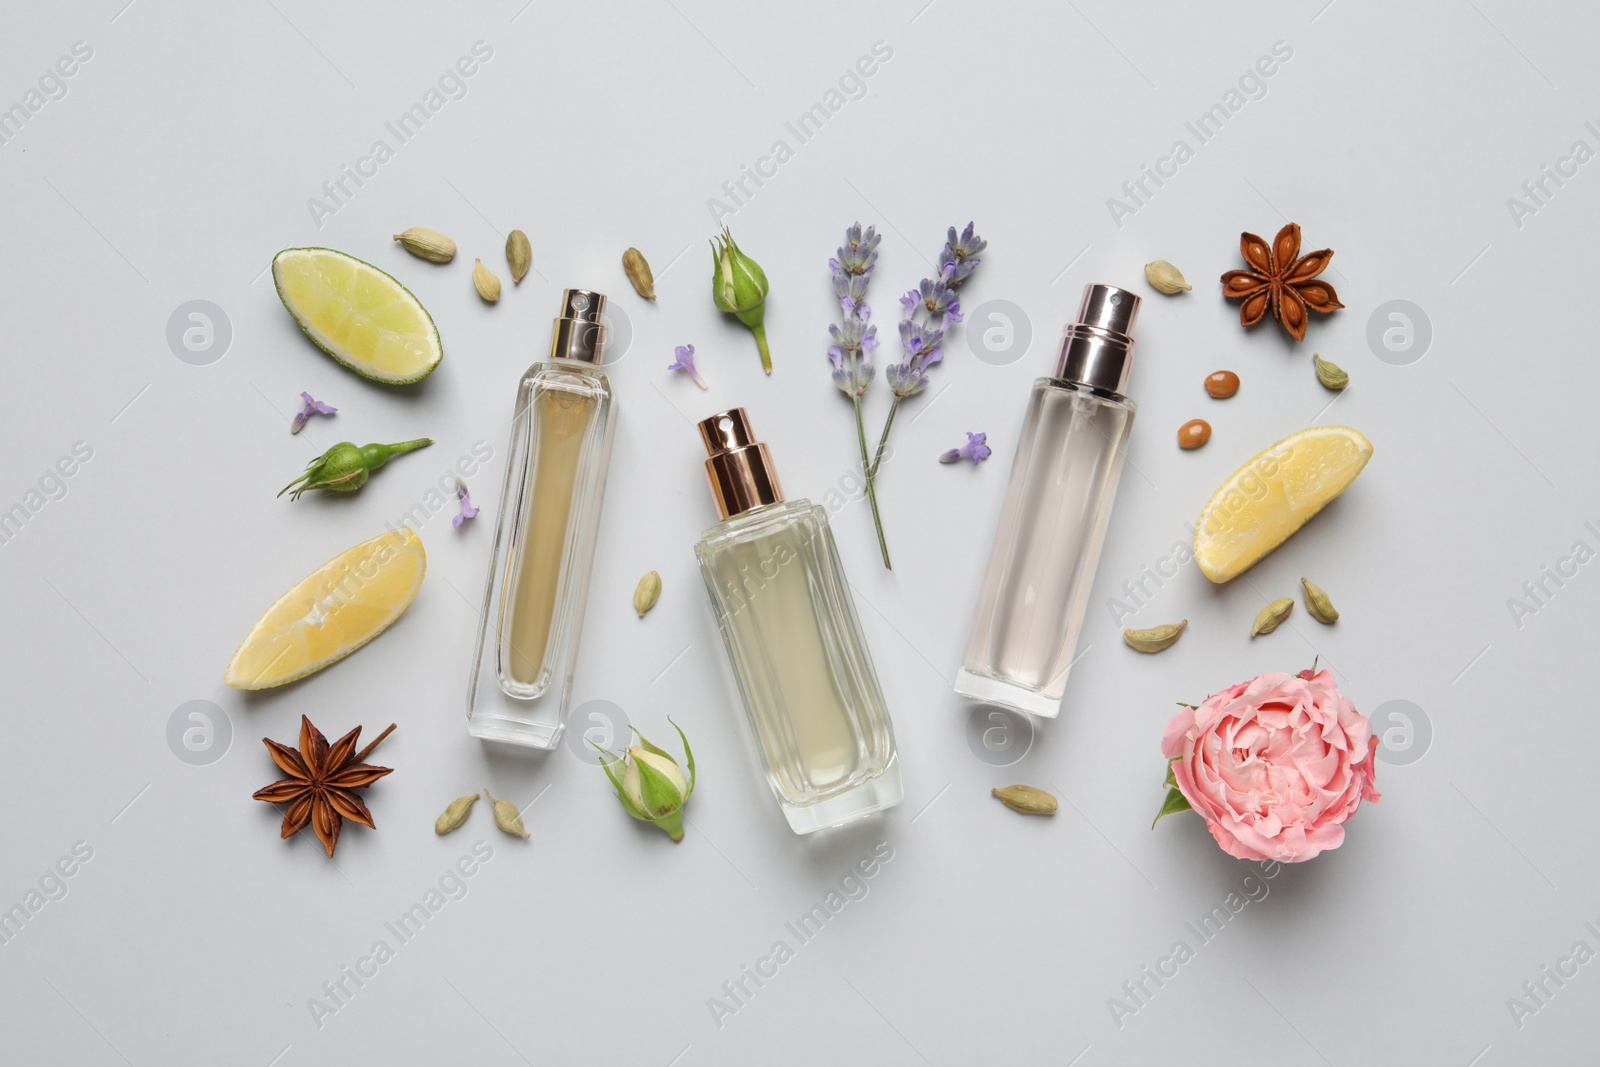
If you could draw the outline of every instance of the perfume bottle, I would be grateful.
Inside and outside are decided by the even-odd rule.
[[[765,776],[793,831],[804,834],[894,806],[904,797],[891,721],[859,625],[825,509],[806,500],[785,501],[767,446],[755,440],[744,409],[731,409],[697,424],[707,452],[706,471],[723,521],[704,532],[696,552]]]
[[[555,747],[562,737],[572,685],[615,422],[611,385],[600,369],[606,342],[603,293],[570,288],[563,293],[561,315],[555,320],[548,359],[530,366],[519,384],[495,535],[468,695],[468,732],[475,737],[547,749]]]
[[[1129,291],[1111,285],[1086,285],[1077,321],[1066,327],[1053,375],[1035,380],[1013,463],[1000,520],[954,689],[964,696],[1045,717],[1057,716],[1078,642],[1123,463],[1136,405],[1124,395],[1135,345],[1131,332],[1141,299]]]

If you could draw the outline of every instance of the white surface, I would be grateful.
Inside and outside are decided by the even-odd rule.
[[[0,506],[10,507],[80,439],[94,455],[1,551],[5,830],[0,902],[18,901],[79,840],[94,854],[0,953],[0,1039],[6,1064],[667,1063],[1111,1063],[1572,1064],[1590,1055],[1600,964],[1590,962],[1519,1028],[1506,1001],[1600,925],[1592,832],[1594,568],[1587,564],[1518,628],[1506,602],[1600,525],[1593,451],[1595,166],[1590,162],[1519,228],[1505,201],[1580,138],[1596,148],[1595,13],[1587,4],[1345,0],[1243,5],[804,5],[780,15],[702,1],[464,6],[105,0],[73,9],[11,4],[0,18],[0,105],[18,100],[80,39],[94,55],[0,152],[7,400]],[[909,798],[885,819],[808,840],[789,834],[744,745],[690,547],[713,516],[690,418],[747,404],[793,495],[820,498],[854,463],[850,409],[826,377],[827,258],[852,219],[886,232],[873,301],[885,326],[951,225],[973,218],[992,245],[963,302],[1011,299],[1031,317],[1033,349],[1003,368],[978,362],[958,337],[930,395],[903,413],[881,491],[896,571],[881,570],[864,504],[849,504],[834,522],[899,733]],[[471,485],[492,509],[516,377],[544,344],[560,285],[604,288],[633,321],[633,347],[615,369],[621,414],[577,698],[611,700],[664,745],[669,711],[687,728],[703,770],[682,846],[624,817],[597,771],[563,751],[541,761],[469,740],[461,699],[491,526],[452,531],[446,509],[421,526],[431,573],[409,614],[369,649],[296,687],[250,698],[221,685],[222,666],[260,609],[317,563],[395,519],[480,438],[498,457]],[[1016,767],[994,769],[968,749],[968,713],[950,691],[1026,392],[1087,280],[1139,285],[1141,264],[1159,256],[1182,267],[1196,291],[1146,302],[1133,387],[1140,415],[1068,707]],[[1362,710],[1410,699],[1432,720],[1432,750],[1411,766],[1380,765],[1381,804],[1361,808],[1344,848],[1281,875],[1119,1030],[1106,1003],[1247,877],[1189,815],[1148,826],[1161,798],[1159,736],[1174,702],[1321,655]],[[1319,419],[1361,427],[1377,455],[1353,490],[1244,581],[1214,589],[1190,566],[1133,618],[1141,625],[1189,617],[1184,640],[1156,658],[1120,648],[1106,599],[1167,553],[1222,475],[1260,447]],[[398,391],[360,381],[307,345],[261,274],[276,249],[305,243],[338,246],[397,273],[438,319],[447,358],[426,385]],[[258,738],[292,739],[302,711],[330,733],[400,722],[374,759],[397,770],[367,793],[379,829],[346,828],[334,866],[249,794],[276,777]],[[1338,253],[1329,275],[1347,306],[1292,347],[1268,324],[1246,334],[1217,290],[1243,228],[1270,237],[1288,217]],[[749,333],[712,310],[706,274],[707,201],[781,137],[795,153],[730,221],[771,278],[772,378],[763,378]],[[1119,230],[1105,203],[1280,40],[1294,57]],[[481,39],[494,57],[319,230],[305,205]],[[481,839],[494,857],[320,1029],[306,1006]],[[355,499],[287,501],[272,494],[324,446],[426,434],[439,444],[393,462]],[[217,302],[233,324],[231,350],[210,367],[180,363],[164,339],[169,314],[193,298]],[[1436,335],[1420,363],[1389,366],[1366,347],[1367,317],[1391,298],[1422,306]],[[199,698],[226,709],[233,745],[209,767],[176,759],[164,732],[175,707]],[[498,834],[482,809],[453,837],[430,829],[448,799],[484,785],[530,808],[531,845]],[[1329,590],[1344,618],[1245,639],[1262,599],[1291,594],[1305,573]],[[784,130],[880,39],[894,55],[808,144]],[[809,944],[785,931],[881,841],[894,857]],[[471,291],[473,256],[503,271],[503,233],[527,230],[538,271],[489,309]],[[706,1003],[783,938],[796,954],[719,1030]],[[451,232],[463,254],[442,270],[407,257],[388,235],[413,224]],[[1018,779],[1055,789],[1064,805],[1053,821],[1013,816],[987,790]],[[657,307],[628,293],[617,259],[631,243],[658,269]],[[997,458],[979,470],[933,462],[968,430],[987,430]],[[294,439],[285,425],[302,388],[341,408]],[[1311,374],[1313,350],[1345,366],[1354,384],[1333,406]],[[661,605],[641,623],[629,607],[634,582],[652,567],[665,579]],[[1203,451],[1179,453],[1173,432],[1199,414],[1217,429]],[[1244,378],[1235,400],[1208,401],[1200,381],[1221,366]],[[662,368],[692,340],[712,390]]]

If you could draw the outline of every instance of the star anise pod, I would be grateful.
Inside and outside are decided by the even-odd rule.
[[[1308,318],[1307,309],[1325,314],[1344,307],[1332,286],[1316,279],[1329,264],[1334,253],[1330,248],[1300,256],[1301,232],[1299,225],[1291,222],[1281,229],[1270,247],[1260,236],[1247,232],[1241,234],[1241,253],[1250,270],[1229,270],[1221,276],[1225,298],[1242,300],[1240,316],[1242,326],[1249,327],[1260,321],[1268,311],[1297,342],[1304,339]]]
[[[280,837],[287,839],[310,823],[331,858],[334,852],[344,818],[352,819],[374,829],[371,813],[354,790],[370,785],[393,770],[363,763],[368,754],[396,727],[392,724],[358,754],[355,749],[362,728],[358,726],[330,746],[323,733],[303,715],[298,751],[268,738],[262,738],[276,763],[288,777],[254,792],[253,799],[287,804]]]

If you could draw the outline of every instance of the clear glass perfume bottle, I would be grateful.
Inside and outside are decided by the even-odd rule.
[[[1076,322],[1067,326],[1053,376],[1035,381],[1010,475],[1000,521],[954,689],[965,696],[1047,717],[1057,716],[1085,615],[1136,408],[1123,393],[1131,370],[1134,342],[1130,334],[1141,300],[1133,293],[1109,285],[1087,285]]]
[[[613,434],[615,412],[609,380],[600,370],[606,339],[604,294],[569,288],[554,326],[549,358],[530,367],[520,382],[507,456],[507,465],[468,696],[468,732],[476,737],[547,749],[557,746],[563,733],[577,655]]]
[[[793,831],[807,833],[894,806],[904,797],[891,721],[859,625],[825,509],[806,500],[785,501],[766,445],[755,441],[744,409],[732,409],[699,422],[709,480],[724,521],[706,530],[695,549],[765,775]]]

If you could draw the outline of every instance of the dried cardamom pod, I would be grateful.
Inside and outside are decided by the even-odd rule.
[[[991,794],[1012,810],[1025,814],[1052,815],[1058,811],[1058,800],[1051,794],[1031,786],[1021,785],[1013,785],[1004,788],[992,789]]]
[[[1302,581],[1306,609],[1313,618],[1324,624],[1333,624],[1339,617],[1339,613],[1334,607],[1326,592],[1308,579],[1303,577]]]
[[[662,587],[662,581],[658,572],[652,570],[640,579],[633,597],[633,605],[640,618],[658,602]]]
[[[1336,391],[1344,389],[1349,384],[1349,375],[1337,365],[1314,354],[1314,365],[1316,374],[1319,381],[1324,387]]]
[[[1137,651],[1145,653],[1154,653],[1164,650],[1176,642],[1187,625],[1186,619],[1174,624],[1167,624],[1145,629],[1126,629],[1122,635],[1126,644]]]
[[[531,266],[531,245],[525,233],[519,229],[514,229],[507,237],[505,251],[509,267],[515,284],[519,284]]]
[[[1291,614],[1294,604],[1293,599],[1285,597],[1275,600],[1262,609],[1255,619],[1251,632],[1252,637],[1272,632]]]
[[[1158,260],[1146,264],[1144,271],[1148,282],[1161,293],[1169,295],[1193,289],[1179,269],[1168,261]]]
[[[456,243],[448,236],[438,231],[424,227],[412,227],[392,236],[406,250],[416,257],[435,263],[448,263],[454,258],[457,248]]]
[[[475,265],[473,271],[473,283],[478,294],[485,302],[494,303],[498,301],[501,291],[501,283],[497,276],[482,264],[481,259],[475,259]]]
[[[654,301],[656,297],[653,287],[653,275],[649,266],[642,254],[636,248],[628,247],[622,257],[622,265],[631,284],[641,297]]]
[[[494,818],[497,827],[506,833],[527,839],[532,836],[526,832],[519,812],[514,804],[506,800],[496,800],[485,787],[482,794],[491,801]]]
[[[437,835],[445,835],[457,828],[465,822],[479,794],[475,793],[460,797],[453,801],[436,821],[435,830]]]

